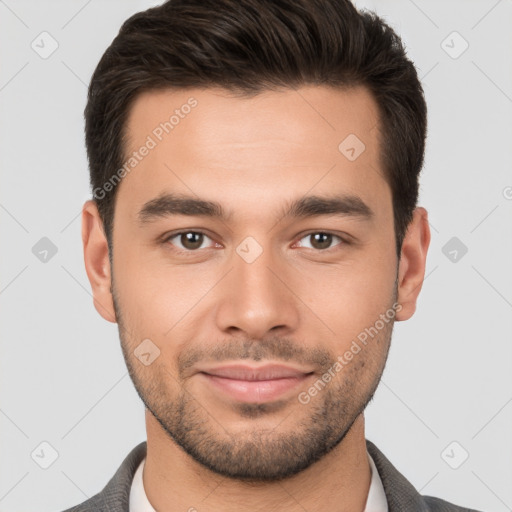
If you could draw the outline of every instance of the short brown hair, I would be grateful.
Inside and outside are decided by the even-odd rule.
[[[407,57],[399,36],[375,13],[357,10],[349,0],[169,0],[160,6],[135,14],[125,21],[118,34],[102,57],[91,79],[85,111],[85,131],[92,189],[111,249],[113,218],[117,186],[107,193],[101,187],[124,165],[126,140],[126,121],[130,107],[137,95],[148,90],[220,86],[237,94],[249,96],[265,90],[306,85],[323,85],[341,88],[361,85],[367,87],[377,102],[380,116],[381,158],[385,176],[392,190],[396,247],[398,256],[418,198],[418,179],[423,163],[427,124],[427,110],[422,88],[413,64]],[[94,191],[103,190],[101,198]]]

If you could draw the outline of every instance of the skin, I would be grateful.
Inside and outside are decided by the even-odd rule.
[[[130,152],[140,147],[156,127],[192,96],[198,103],[119,184],[114,218],[112,268],[109,261],[107,243],[95,203],[88,200],[83,207],[82,232],[86,270],[92,287],[95,307],[106,320],[118,323],[123,352],[133,383],[146,406],[147,456],[142,480],[149,500],[156,510],[241,511],[266,510],[304,511],[337,510],[361,512],[367,499],[371,474],[366,452],[363,411],[376,389],[386,363],[394,321],[404,321],[413,316],[423,281],[430,234],[426,209],[416,207],[398,262],[394,240],[392,196],[381,167],[377,104],[363,87],[343,91],[313,85],[296,90],[267,91],[252,98],[238,98],[219,88],[145,92],[135,100],[127,122]],[[208,385],[197,371],[202,364],[213,362],[285,362],[313,370],[313,376],[279,401],[242,404]],[[286,218],[281,213],[288,202],[306,195],[328,196],[336,192],[357,194],[374,212],[372,219],[327,215],[305,218]],[[145,203],[165,192],[181,193],[221,203],[231,216],[226,220],[198,216],[164,216],[142,225],[136,216]],[[351,345],[358,335],[377,321],[396,302],[400,304],[393,319],[305,405],[297,399],[299,392],[306,392]],[[352,162],[337,147],[351,133],[365,143],[365,150]],[[149,366],[142,364],[132,352],[147,338],[161,351]],[[263,251],[251,264],[235,250],[250,235]],[[172,232],[183,229],[206,234],[198,249]],[[312,234],[333,233],[330,245],[320,246]]]

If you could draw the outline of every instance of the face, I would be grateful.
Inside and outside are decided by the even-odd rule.
[[[152,419],[197,462],[217,473],[236,479],[263,481],[281,479],[302,471],[339,445],[373,395],[385,365],[394,321],[401,310],[395,245],[391,190],[381,169],[377,105],[365,89],[338,90],[322,87],[304,87],[297,91],[265,92],[251,98],[237,98],[220,89],[197,89],[143,93],[132,106],[128,121],[128,156],[138,153],[118,187],[113,226],[112,303],[130,376]],[[110,303],[105,291],[95,293],[96,306]]]

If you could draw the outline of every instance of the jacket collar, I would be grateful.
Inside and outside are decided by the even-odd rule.
[[[401,512],[405,510],[413,510],[416,512],[427,512],[430,511],[423,498],[413,486],[391,463],[377,447],[371,441],[366,440],[367,449],[373,459],[383,485],[387,500],[389,512]]]

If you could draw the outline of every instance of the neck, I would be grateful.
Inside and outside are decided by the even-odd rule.
[[[225,512],[247,512],[255,510],[279,510],[283,512],[318,512],[328,510],[337,510],[341,512],[363,512],[368,494],[371,478],[371,470],[368,460],[364,430],[364,414],[358,417],[341,443],[321,459],[300,473],[282,481],[256,484],[233,480],[217,474],[199,464],[186,453],[170,438],[146,408],[147,453],[143,475],[144,488],[151,505],[160,512],[170,512],[178,510],[207,512],[221,510]]]

